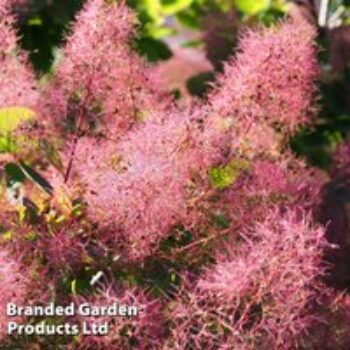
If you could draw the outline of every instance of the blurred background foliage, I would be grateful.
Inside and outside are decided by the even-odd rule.
[[[303,16],[319,25],[320,60],[322,71],[319,84],[321,95],[319,103],[320,113],[315,126],[311,129],[304,129],[291,141],[294,151],[305,157],[313,164],[326,169],[330,163],[330,157],[337,145],[350,135],[350,71],[349,67],[350,57],[350,0],[329,0],[326,16],[320,21],[319,14],[321,1],[303,0],[294,1],[278,0],[127,0],[128,4],[136,10],[140,21],[139,35],[134,41],[135,48],[148,60],[164,66],[175,75],[185,78],[185,87],[189,95],[204,98],[210,84],[215,78],[215,74],[223,69],[223,63],[230,55],[234,54],[237,35],[242,28],[248,26],[255,26],[261,23],[268,25],[276,22],[287,13],[299,16]],[[31,60],[38,75],[44,78],[51,73],[56,61],[60,58],[59,49],[74,17],[83,4],[84,0],[29,0],[27,8],[17,9],[22,46],[29,51]],[[169,65],[170,60],[179,59],[179,53],[186,49],[190,51],[186,54],[196,58],[199,51],[202,55],[198,62],[192,62],[193,66],[203,68],[184,73],[188,61],[182,59],[182,64]],[[183,95],[183,90],[173,87],[178,96]]]

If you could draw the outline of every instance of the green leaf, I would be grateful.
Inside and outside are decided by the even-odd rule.
[[[139,40],[136,43],[137,48],[141,55],[146,57],[148,61],[153,62],[155,62],[161,60],[165,60],[169,59],[172,55],[171,51],[165,43],[159,40],[153,39],[149,37],[144,37]]]
[[[236,8],[245,14],[250,15],[255,15],[261,12],[266,10],[270,7],[271,1],[272,0],[235,0],[235,4]]]
[[[25,236],[26,239],[30,241],[34,241],[33,242],[37,240],[38,240],[39,236],[37,232],[31,231],[32,232],[28,232]]]
[[[176,32],[177,31],[173,28],[164,26],[149,26],[147,31],[149,36],[154,39],[160,39],[174,35]]]
[[[176,15],[177,20],[184,26],[185,26],[192,29],[199,29],[200,27],[199,20],[199,16],[195,13],[189,12],[191,11],[187,11],[185,12],[181,12]]]
[[[76,286],[77,280],[75,279],[71,281],[71,291],[72,295],[76,296],[77,294],[77,290]]]
[[[35,112],[28,108],[22,107],[8,107],[4,108],[0,108],[0,133],[6,134],[14,130],[22,123],[26,121],[34,119],[36,115]]]
[[[17,140],[10,134],[12,133],[6,133],[6,135],[1,135],[1,132],[0,135],[0,153],[13,153],[17,152],[19,148],[17,142]]]
[[[42,26],[43,24],[42,18],[38,17],[40,16],[37,16],[30,18],[27,23],[29,27],[30,26]]]
[[[146,11],[148,15],[155,23],[160,25],[162,23],[161,8],[161,4],[160,0],[142,0],[142,6]]]
[[[34,170],[23,162],[20,162],[19,166],[22,171],[28,179],[32,181],[35,184],[42,190],[46,192],[51,195],[53,194],[53,188],[50,183]]]
[[[203,72],[199,74],[192,77],[186,81],[186,86],[188,90],[192,95],[197,96],[202,98],[205,97],[206,93],[207,93],[209,88],[210,88],[210,83],[214,81],[215,77],[213,73],[214,72],[209,71],[207,72]]]
[[[26,177],[22,170],[21,169],[17,164],[13,163],[7,163],[5,167],[5,171],[9,184],[11,185],[15,183],[22,183],[25,181]]]
[[[228,187],[234,183],[241,174],[241,172],[249,167],[249,163],[247,161],[240,159],[233,159],[228,165],[221,167],[214,167],[209,170],[209,174],[210,180],[213,186],[218,189],[223,189]]]
[[[162,13],[167,16],[171,16],[174,15],[179,12],[182,11],[191,6],[194,0],[177,0],[167,1],[163,0],[162,3]]]

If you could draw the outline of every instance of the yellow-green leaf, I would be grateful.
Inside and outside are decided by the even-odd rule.
[[[22,107],[7,107],[5,108],[0,108],[0,133],[5,134],[14,130],[23,122],[34,119],[36,115],[34,111],[28,108]]]
[[[77,281],[74,279],[71,283],[71,293],[76,296],[77,294]]]
[[[248,15],[255,15],[259,13],[260,12],[267,10],[271,4],[271,0],[235,0],[235,5],[239,10]]]
[[[169,16],[173,15],[179,12],[184,10],[192,5],[193,1],[194,0],[176,0],[171,2],[162,4],[162,11],[164,15]]]
[[[245,160],[233,158],[228,165],[221,167],[214,167],[209,170],[209,175],[211,183],[215,188],[219,189],[223,189],[228,187],[234,183],[241,174],[243,170],[248,169],[250,164]]]

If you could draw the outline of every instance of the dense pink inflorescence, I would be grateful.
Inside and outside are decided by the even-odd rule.
[[[308,328],[313,321],[312,308],[320,292],[318,278],[325,272],[322,263],[322,250],[326,244],[323,228],[311,226],[309,215],[301,215],[289,210],[283,214],[272,210],[263,222],[257,224],[252,228],[241,231],[236,239],[232,238],[217,254],[216,263],[203,274],[192,291],[184,295],[172,314],[175,325],[173,331],[173,346],[177,349],[197,348],[216,349],[218,345],[220,349],[254,349],[258,346],[265,348],[290,348],[296,343],[296,337]]]
[[[315,49],[312,44],[315,37],[315,29],[303,20],[285,21],[277,27],[261,31],[247,31],[242,37],[238,48],[239,52],[235,58],[226,64],[224,73],[219,79],[218,85],[219,89],[215,89],[210,96],[214,111],[223,115],[231,115],[239,121],[244,121],[256,123],[266,123],[271,126],[277,123],[286,131],[295,131],[298,126],[307,122],[314,111],[315,88],[314,83],[318,73]]]
[[[305,163],[297,159],[292,154],[282,154],[283,159],[274,160],[257,160],[253,162],[246,176],[242,176],[240,180],[229,189],[228,196],[232,203],[231,207],[227,202],[230,208],[241,205],[244,209],[244,202],[247,200],[252,208],[255,202],[258,209],[262,212],[272,205],[276,205],[280,203],[282,207],[292,207],[296,208],[317,210],[321,201],[321,193],[322,179],[315,171],[306,167]],[[243,200],[233,204],[234,200],[239,194]],[[237,208],[232,212],[236,212]]]
[[[78,348],[86,350],[91,349],[103,350],[104,349],[115,350],[136,348],[140,350],[154,348],[160,348],[163,341],[165,328],[164,319],[162,313],[162,306],[159,301],[151,298],[141,289],[117,290],[110,285],[95,295],[86,298],[80,297],[76,299],[77,304],[89,303],[91,307],[103,307],[116,305],[123,308],[127,315],[107,316],[81,316],[80,321],[86,323],[90,328],[92,324],[102,325],[108,322],[109,328],[108,335],[102,336],[90,335],[92,336],[84,336]],[[125,307],[130,309],[126,312]]]
[[[77,151],[77,157],[76,170],[86,187],[85,199],[87,200],[90,217],[100,222],[101,226],[111,226],[117,237],[127,239],[132,255],[139,256],[146,256],[155,249],[157,244],[169,231],[172,226],[176,224],[186,215],[187,201],[192,195],[191,187],[196,176],[205,173],[210,164],[219,158],[220,154],[215,148],[214,137],[207,137],[215,133],[215,127],[197,116],[192,118],[176,113],[172,113],[167,118],[148,121],[128,134],[117,144],[110,142],[99,142],[88,138],[80,140]]]
[[[89,0],[77,17],[62,53],[62,59],[57,67],[54,78],[44,98],[50,102],[43,101],[48,105],[48,114],[54,117],[56,122],[63,123],[74,114],[76,119],[82,118],[85,122],[85,128],[89,125],[97,133],[102,131],[117,139],[119,134],[127,129],[136,121],[145,117],[150,117],[152,110],[161,106],[165,100],[161,100],[155,90],[156,82],[152,78],[152,69],[147,67],[139,57],[131,49],[129,42],[134,31],[136,17],[128,7],[123,4],[113,4],[100,0]]]
[[[198,181],[205,184],[208,169],[225,160],[230,153],[238,152],[243,153],[248,132],[254,130],[255,139],[249,147],[251,154],[247,158],[254,158],[265,150],[259,144],[264,144],[271,152],[271,143],[266,142],[266,129],[271,128],[271,142],[276,145],[273,156],[279,155],[281,140],[269,124],[279,121],[288,129],[294,129],[309,110],[314,91],[312,85],[315,75],[312,41],[313,31],[307,24],[300,22],[286,22],[278,27],[254,34],[247,34],[241,46],[241,54],[227,66],[216,93],[211,94],[209,105],[182,110],[173,107],[165,113],[155,109],[151,117],[139,122],[135,128],[124,135],[117,143],[86,137],[79,140],[76,156],[75,171],[86,188],[85,198],[88,203],[89,216],[111,231],[116,237],[127,241],[132,255],[147,256],[156,249],[158,242],[168,234],[171,227],[182,222],[193,205],[207,189],[198,185]],[[290,56],[290,47],[294,47],[298,54],[291,65]],[[189,220],[196,221],[196,213],[192,210]],[[294,30],[300,31],[300,38],[296,41]],[[109,133],[118,132],[111,126]],[[265,72],[264,68],[270,68],[272,72]],[[262,96],[260,90],[267,94],[271,96]],[[232,129],[235,135],[228,138]],[[241,120],[249,120],[248,126]],[[296,101],[290,101],[291,94]],[[266,53],[261,52],[266,45]],[[274,102],[269,101],[273,94]],[[292,114],[297,120],[291,120]]]
[[[6,308],[8,303],[14,303],[18,305],[25,305],[27,292],[28,292],[28,280],[22,267],[17,260],[12,259],[7,252],[2,248],[0,251],[0,340],[4,339],[7,333],[8,323],[11,321],[19,321],[19,318],[7,316]]]
[[[38,102],[38,94],[36,85],[33,74],[27,63],[27,59],[26,54],[21,51],[17,44],[17,35],[14,26],[14,19],[10,9],[13,2],[1,0],[0,3],[0,107],[17,106],[36,107]]]

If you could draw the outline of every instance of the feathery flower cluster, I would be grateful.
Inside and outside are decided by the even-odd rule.
[[[14,317],[8,317],[6,309],[8,303],[25,304],[25,302],[28,290],[28,280],[23,269],[20,265],[17,260],[12,259],[7,251],[2,248],[0,252],[0,340],[2,341],[5,337],[7,333],[8,321],[18,321],[18,318]]]
[[[112,224],[112,230],[117,236],[126,238],[134,251],[143,256],[149,255],[156,247],[160,239],[166,236],[172,226],[179,223],[188,210],[188,198],[194,200],[193,187],[198,197],[206,189],[193,186],[193,179],[224,159],[232,143],[232,153],[240,146],[245,136],[244,130],[233,123],[241,118],[234,114],[235,108],[246,115],[246,109],[241,103],[248,96],[252,97],[249,103],[251,123],[258,125],[265,123],[259,119],[261,114],[272,115],[271,108],[277,102],[261,103],[254,91],[262,91],[277,90],[276,95],[284,104],[290,96],[287,85],[276,88],[276,79],[283,79],[277,75],[294,75],[298,78],[293,83],[296,98],[302,94],[304,103],[310,105],[309,95],[305,94],[314,78],[314,61],[312,57],[314,50],[311,45],[312,30],[307,30],[306,24],[286,22],[277,29],[258,35],[248,34],[242,47],[250,54],[253,48],[260,52],[260,39],[264,39],[269,54],[257,59],[257,67],[262,59],[268,67],[276,66],[276,74],[268,78],[265,73],[254,72],[251,66],[244,68],[244,64],[253,60],[239,56],[227,70],[222,79],[218,91],[211,96],[211,103],[200,112],[196,109],[183,111],[172,108],[165,118],[165,113],[155,113],[154,117],[139,124],[135,129],[127,132],[115,146],[112,142],[99,141],[93,138],[81,139],[78,146],[76,169],[79,176],[87,187],[85,197],[88,203],[90,217],[102,223]],[[279,58],[278,62],[290,59],[290,52],[283,47],[296,44],[290,34],[292,27],[304,33],[303,41],[297,64],[290,65],[288,71],[283,64],[274,62]],[[240,100],[233,94],[235,87],[245,86],[253,91]],[[233,141],[228,141],[229,130],[235,127],[239,131]],[[293,113],[306,113],[306,106],[299,106]],[[289,104],[285,111],[278,107],[282,114],[291,110]],[[232,69],[235,70],[234,83],[230,77]],[[285,115],[283,122],[288,123],[289,116]],[[223,106],[233,113],[224,113]],[[229,97],[220,102],[220,96]],[[249,85],[242,85],[245,80],[249,81]],[[311,59],[310,65],[303,63]],[[255,61],[251,65],[255,66]]]
[[[280,203],[285,206],[294,207],[299,207],[305,209],[316,209],[320,203],[320,195],[322,180],[318,177],[316,172],[307,168],[305,164],[290,154],[282,154],[283,159],[277,161],[267,160],[257,160],[251,164],[251,168],[247,175],[242,177],[228,192],[231,200],[241,192],[244,197],[253,205],[252,201],[256,200],[260,207],[265,205],[265,209],[269,206]]]
[[[78,146],[76,169],[79,177],[87,187],[85,198],[88,203],[88,210],[90,217],[96,220],[103,226],[110,226],[116,233],[116,239],[121,238],[125,239],[131,249],[130,254],[144,257],[150,254],[156,247],[159,240],[165,236],[173,225],[177,224],[186,213],[187,200],[191,195],[191,186],[195,177],[204,172],[215,157],[214,145],[206,137],[206,132],[214,133],[213,129],[209,129],[201,119],[186,118],[179,114],[169,114],[165,120],[151,120],[130,132],[116,145],[111,142],[100,142],[89,139],[81,139]]]
[[[263,222],[256,224],[255,229],[246,230],[226,245],[224,251],[220,250],[217,254],[216,264],[205,272],[189,295],[181,296],[184,300],[175,309],[172,315],[176,326],[173,331],[174,348],[179,349],[196,348],[216,349],[218,345],[223,349],[254,349],[258,346],[264,348],[278,347],[289,348],[294,345],[297,336],[309,327],[313,319],[311,308],[317,299],[319,283],[316,279],[324,273],[322,265],[322,250],[326,244],[322,228],[312,226],[307,215],[301,217],[293,211],[288,211],[282,215],[277,211],[271,211]]]
[[[242,38],[238,48],[239,52],[235,59],[226,64],[225,71],[219,80],[219,90],[215,89],[210,96],[215,111],[223,115],[233,116],[240,121],[246,121],[259,124],[265,122],[270,126],[277,125],[286,131],[293,132],[301,125],[308,122],[314,111],[315,88],[314,83],[318,72],[314,46],[310,45],[315,37],[315,30],[307,23],[301,20],[285,22],[277,28],[261,31],[247,31]]]
[[[66,122],[66,129],[72,121],[70,118],[83,118],[85,129],[91,128],[98,134],[102,131],[115,139],[123,131],[127,130],[136,121],[150,115],[154,109],[163,104],[154,90],[156,83],[149,72],[150,70],[130,48],[129,42],[134,31],[136,17],[126,6],[118,4],[109,4],[103,0],[88,1],[78,16],[61,54],[62,58],[55,73],[55,77],[48,89],[44,104],[48,104],[48,114],[54,117],[58,123]],[[73,120],[78,126],[83,121]]]
[[[134,308],[129,312],[133,314],[126,317],[120,316],[86,316],[81,318],[81,321],[87,323],[90,327],[92,323],[100,325],[107,323],[109,326],[109,334],[105,336],[99,336],[89,335],[84,337],[78,347],[85,350],[92,349],[100,350],[107,349],[111,350],[130,349],[141,349],[160,348],[165,334],[164,322],[161,305],[159,301],[150,298],[144,291],[139,289],[129,290],[117,290],[111,286],[107,286],[98,294],[85,298],[81,297],[76,299],[76,303],[80,304],[88,302],[93,307],[101,307],[117,305],[124,308],[125,313],[127,308]]]
[[[17,44],[17,37],[14,25],[15,21],[12,14],[10,5],[12,5],[13,1],[1,0],[0,3],[0,107],[17,106],[28,107],[33,108],[37,106],[39,96],[33,74],[27,64],[27,58],[25,53],[20,50]]]

